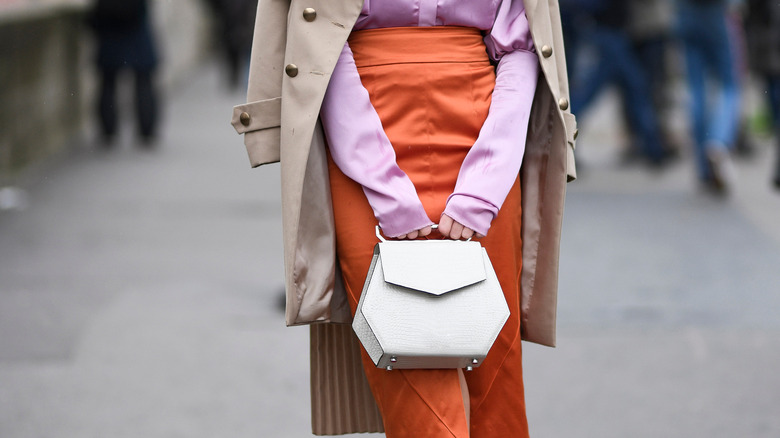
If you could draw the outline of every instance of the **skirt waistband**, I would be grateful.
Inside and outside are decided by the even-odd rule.
[[[353,31],[348,40],[358,67],[368,67],[382,65],[404,63],[456,63],[489,62],[482,34],[479,29],[468,27],[444,26],[432,27],[400,27],[382,28]]]

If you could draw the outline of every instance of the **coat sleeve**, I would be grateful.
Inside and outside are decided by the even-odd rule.
[[[239,134],[244,134],[244,141],[252,167],[279,161],[280,149],[281,95],[283,69],[287,30],[286,31],[289,1],[284,0],[259,0],[252,49],[247,99],[248,103],[234,106],[231,124]]]

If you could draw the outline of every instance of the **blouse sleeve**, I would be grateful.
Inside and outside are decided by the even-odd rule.
[[[531,107],[537,83],[539,67],[523,3],[518,0],[504,0],[500,6],[492,29],[484,38],[490,57],[498,62],[496,81],[487,118],[476,141],[463,162],[453,194],[449,198],[444,213],[466,226],[482,234],[486,234],[519,173],[523,158]]]
[[[406,234],[432,224],[425,211],[412,182],[396,163],[395,153],[366,90],[361,81],[352,53],[347,42],[341,52],[325,95],[321,112],[321,118],[332,158],[342,172],[362,186],[364,192],[385,235],[395,237]]]

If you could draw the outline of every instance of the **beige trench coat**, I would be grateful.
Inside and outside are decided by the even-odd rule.
[[[275,162],[281,162],[284,257],[287,295],[286,320],[288,325],[311,324],[311,371],[313,432],[319,435],[382,431],[381,418],[365,380],[359,358],[359,346],[349,324],[351,316],[338,271],[335,250],[334,229],[323,133],[318,119],[321,103],[337,59],[362,7],[363,0],[259,0],[254,38],[247,103],[234,107],[232,125],[243,135],[252,167]],[[566,182],[575,179],[574,150],[576,131],[575,117],[568,111],[568,85],[557,0],[523,0],[544,79],[539,81],[532,109],[524,161],[521,172],[523,213],[522,333],[525,340],[551,346],[555,344],[555,328],[559,242]]]

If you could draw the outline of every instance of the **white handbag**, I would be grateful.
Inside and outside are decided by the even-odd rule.
[[[381,237],[377,226],[377,235],[380,241],[375,247],[373,257],[352,326],[362,344],[377,367],[389,369],[428,368],[465,368],[469,370],[481,364],[509,316],[509,311],[504,295],[485,249],[477,241],[432,240],[388,241]]]

